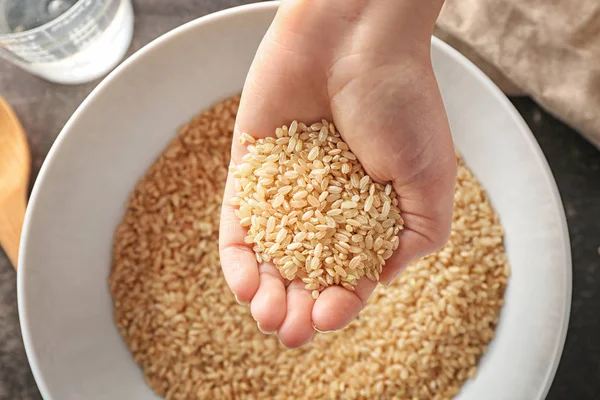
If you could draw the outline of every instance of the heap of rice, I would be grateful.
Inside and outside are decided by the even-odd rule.
[[[279,344],[276,337],[260,334],[247,308],[236,303],[221,274],[218,256],[218,230],[221,195],[226,177],[233,126],[239,99],[235,97],[219,104],[189,122],[136,186],[115,236],[110,288],[113,297],[115,322],[134,359],[142,368],[147,382],[155,392],[169,399],[313,399],[317,398],[370,399],[449,399],[456,395],[465,381],[476,374],[478,361],[492,339],[501,308],[509,270],[503,245],[503,229],[482,187],[460,159],[455,196],[455,213],[450,241],[444,249],[411,265],[389,288],[378,287],[359,317],[343,331],[317,335],[312,343],[300,349],[288,350]]]

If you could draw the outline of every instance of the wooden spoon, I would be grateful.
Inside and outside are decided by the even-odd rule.
[[[0,95],[0,242],[13,266],[17,268],[18,255],[21,231],[25,213],[28,185],[31,167],[31,159],[30,152],[24,131],[21,124],[13,110]]]

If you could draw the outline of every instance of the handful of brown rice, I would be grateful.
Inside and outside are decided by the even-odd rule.
[[[230,201],[238,207],[237,213],[241,225],[248,228],[247,243],[252,244],[258,262],[273,262],[286,280],[301,278],[315,300],[325,287],[339,285],[354,291],[357,281],[364,276],[374,281],[378,280],[383,267],[399,244],[398,232],[404,227],[393,186],[373,182],[332,123],[323,120],[309,126],[295,121],[276,130],[276,136],[258,140],[245,133],[240,135],[241,144],[249,143],[248,152],[240,165],[231,168],[236,182],[237,196]]]

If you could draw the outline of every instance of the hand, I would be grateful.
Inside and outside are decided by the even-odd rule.
[[[406,229],[401,232],[399,248],[384,267],[380,282],[388,283],[412,261],[437,250],[446,243],[450,230],[456,169],[454,149],[444,109],[430,61],[430,40],[432,28],[442,2],[438,0],[424,6],[417,1],[381,0],[375,3],[356,0],[288,0],[283,3],[254,60],[243,91],[232,149],[232,163],[239,164],[247,149],[236,138],[243,131],[257,137],[274,136],[275,129],[296,119],[308,124],[325,118],[333,121],[370,176],[376,181],[394,183]],[[228,176],[221,218],[220,249],[222,266],[227,283],[240,302],[250,302],[252,315],[263,332],[277,332],[280,340],[287,347],[298,347],[310,341],[315,331],[328,331],[341,329],[351,322],[365,305],[377,283],[362,278],[354,293],[336,285],[326,288],[315,302],[300,280],[287,284],[272,263],[257,265],[252,248],[244,242],[245,233],[227,200],[235,196],[234,179]]]

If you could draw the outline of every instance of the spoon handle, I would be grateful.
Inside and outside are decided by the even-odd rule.
[[[17,269],[18,263],[18,256],[21,231],[24,219],[26,204],[26,197],[24,193],[16,192],[14,194],[6,197],[0,205],[0,243],[6,253],[14,268]]]

